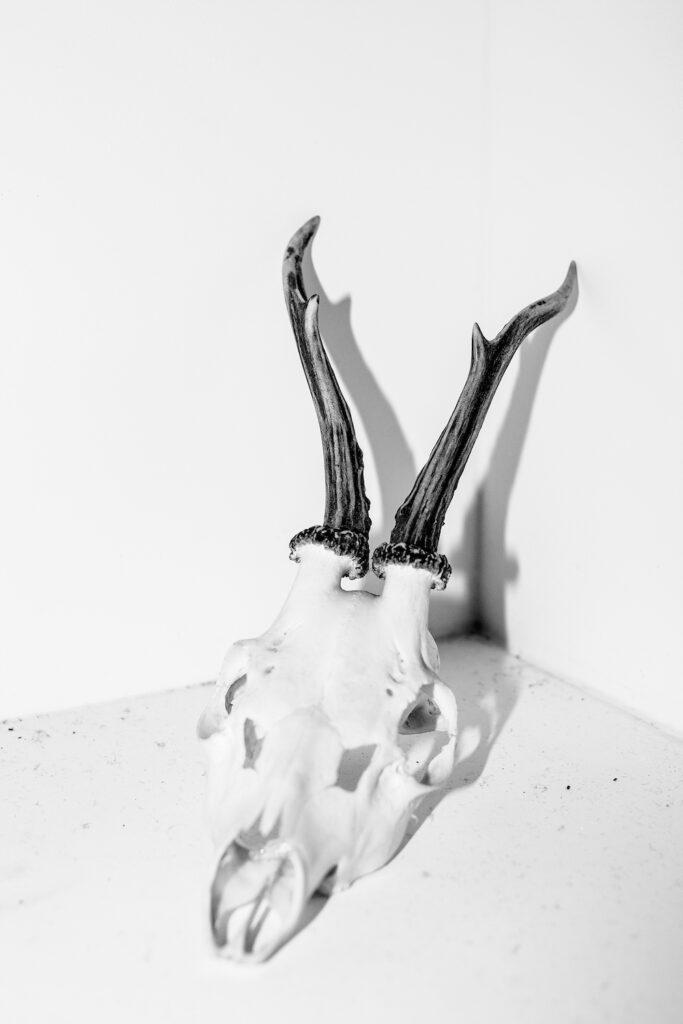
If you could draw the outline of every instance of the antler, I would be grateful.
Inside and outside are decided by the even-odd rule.
[[[525,308],[508,322],[492,341],[486,340],[477,322],[473,327],[471,365],[467,380],[450,419],[418,477],[409,495],[398,510],[389,544],[381,544],[373,554],[373,570],[380,576],[384,576],[384,566],[390,563],[411,564],[434,573],[433,588],[444,589],[452,570],[445,556],[437,553],[438,541],[447,510],[496,390],[517,348],[532,331],[562,311],[571,295],[576,279],[576,265],[572,260],[564,281],[557,291]]]
[[[363,576],[368,571],[369,557],[368,537],[370,528],[369,501],[365,493],[362,452],[356,440],[352,418],[326,354],[320,335],[318,323],[319,296],[313,295],[309,300],[304,289],[302,270],[303,257],[319,226],[320,218],[314,217],[301,227],[291,240],[286,250],[283,265],[283,281],[286,301],[301,360],[318,417],[322,440],[325,469],[326,501],[323,525],[311,527],[298,533],[290,542],[290,557],[298,562],[298,549],[304,543],[318,543],[353,560],[354,564],[347,574],[352,578]]]

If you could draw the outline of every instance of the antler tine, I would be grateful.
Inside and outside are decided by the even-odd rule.
[[[368,538],[371,522],[363,475],[363,455],[357,442],[350,411],[340,389],[321,340],[318,323],[319,296],[307,297],[303,281],[302,266],[303,257],[319,226],[320,218],[314,217],[301,227],[291,240],[286,250],[283,265],[283,283],[288,310],[299,353],[317,414],[322,438],[325,471],[326,501],[323,525],[309,528],[298,533],[290,543],[290,558],[299,561],[298,550],[305,543],[318,543],[352,559],[354,563],[348,574],[352,579],[366,574],[369,562]]]
[[[373,554],[373,569],[380,576],[384,576],[384,565],[391,563],[409,564],[430,570],[434,574],[433,587],[443,590],[452,570],[445,556],[437,554],[438,541],[447,510],[496,390],[514,354],[524,339],[535,329],[562,311],[568,302],[576,281],[576,265],[572,260],[562,286],[552,294],[526,307],[508,322],[491,342],[485,338],[478,324],[473,327],[471,364],[467,380],[448,423],[432,451],[409,495],[398,510],[389,544],[382,544]]]

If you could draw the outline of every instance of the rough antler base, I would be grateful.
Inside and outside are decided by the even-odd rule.
[[[300,548],[307,544],[319,544],[343,558],[348,558],[350,563],[347,575],[352,579],[361,578],[366,575],[369,567],[369,544],[366,536],[352,530],[340,530],[325,526],[313,526],[297,533],[290,542],[290,559],[296,562],[300,562]]]
[[[423,569],[432,575],[431,589],[444,590],[452,572],[450,564],[444,555],[428,551],[420,547],[408,545],[404,542],[397,543],[384,543],[375,549],[372,558],[372,564],[373,572],[380,578],[384,578],[387,565],[409,565],[419,569]]]

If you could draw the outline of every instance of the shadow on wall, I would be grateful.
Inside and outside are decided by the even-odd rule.
[[[472,579],[476,588],[477,630],[492,636],[503,644],[507,643],[506,592],[508,585],[519,578],[521,568],[515,555],[508,552],[506,546],[506,529],[511,497],[530,423],[534,401],[552,340],[559,327],[572,313],[578,300],[578,284],[563,312],[537,330],[531,338],[525,341],[516,357],[518,361],[518,373],[505,417],[497,436],[482,486],[477,497],[480,513],[477,519],[476,556]],[[484,489],[488,498],[484,502]],[[458,551],[452,557],[458,559]]]

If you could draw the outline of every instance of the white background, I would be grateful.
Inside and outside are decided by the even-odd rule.
[[[683,490],[680,483],[683,443],[683,337],[681,309],[683,286],[683,6],[675,2],[573,2],[569,7],[540,1],[494,5],[490,31],[487,237],[490,241],[482,267],[483,289],[492,330],[549,269],[572,253],[579,263],[580,293],[575,312],[557,331],[549,350],[527,351],[520,368],[526,379],[504,425],[513,439],[524,432],[525,395],[547,353],[511,496],[507,490],[516,441],[503,442],[486,471],[483,584],[485,620],[499,634],[506,633],[512,651],[550,670],[602,692],[658,721],[683,732],[683,694],[680,647],[683,612]],[[503,400],[492,415],[506,414]]]
[[[571,257],[579,262],[581,297],[568,319],[533,342],[505,381],[451,510],[441,543],[456,567],[451,587],[433,607],[437,634],[465,628],[478,618],[526,657],[675,728],[683,729],[683,692],[675,672],[681,597],[681,213],[681,55],[683,12],[678,3],[451,3],[144,3],[25,3],[4,8],[0,36],[0,345],[0,435],[2,447],[1,713],[42,710],[211,679],[229,642],[267,627],[294,575],[286,550],[291,534],[322,519],[323,477],[318,430],[281,297],[280,259],[290,234],[313,213],[322,216],[309,283],[324,290],[320,323],[352,406],[364,454],[377,541],[386,538],[398,506],[447,419],[467,372],[472,320],[491,337],[519,307],[557,287]]]

